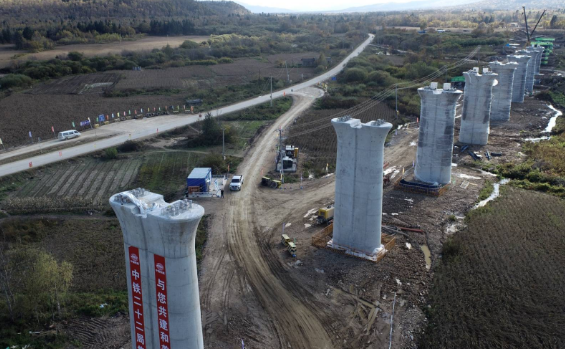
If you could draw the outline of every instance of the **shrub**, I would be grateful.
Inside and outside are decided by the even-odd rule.
[[[367,78],[367,73],[363,70],[359,68],[351,68],[346,70],[345,74],[345,78],[347,82],[361,82],[366,80]]]
[[[104,154],[104,158],[108,160],[115,159],[117,158],[118,150],[114,147],[111,148],[109,148],[105,149]]]
[[[32,85],[32,79],[29,77],[25,75],[19,74],[9,74],[4,77],[0,79],[0,88],[4,89],[21,87],[23,88],[28,87]]]
[[[233,63],[233,59],[228,57],[221,57],[217,62],[221,64],[232,63]]]
[[[129,140],[122,144],[117,147],[117,151],[121,153],[134,152],[140,151],[143,147],[144,146],[140,143],[135,141]]]
[[[70,52],[69,52],[67,56],[72,61],[76,61],[81,62],[84,57],[84,55],[82,53],[74,51]]]

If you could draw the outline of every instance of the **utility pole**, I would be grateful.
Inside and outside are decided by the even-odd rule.
[[[395,107],[396,111],[396,115],[398,118],[398,84],[395,84],[396,99],[395,102],[396,106]]]
[[[273,79],[271,75],[271,86],[270,102],[270,106],[273,107],[273,83],[272,85],[273,80],[272,79]]]

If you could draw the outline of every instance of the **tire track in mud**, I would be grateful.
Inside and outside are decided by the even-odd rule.
[[[240,168],[244,169],[242,173],[248,184],[238,195],[230,196],[224,223],[224,230],[228,237],[228,246],[230,254],[235,260],[239,269],[244,273],[256,297],[270,316],[278,335],[281,347],[286,348],[289,344],[292,348],[317,349],[333,348],[332,341],[320,319],[315,314],[316,310],[307,305],[313,297],[308,297],[308,292],[297,285],[292,284],[291,280],[285,280],[285,275],[275,270],[283,270],[282,266],[275,255],[262,253],[262,249],[258,241],[259,229],[254,217],[262,213],[255,209],[253,195],[259,195],[256,185],[259,181],[259,175],[263,164],[270,160],[270,154],[264,149],[270,149],[276,139],[270,136],[277,128],[282,127],[310,106],[315,98],[295,96],[296,105],[288,112],[279,118],[260,139],[249,152],[248,156]]]

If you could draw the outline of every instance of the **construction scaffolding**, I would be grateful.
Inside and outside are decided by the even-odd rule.
[[[319,248],[324,248],[345,255],[376,263],[383,259],[387,252],[389,252],[394,246],[396,242],[396,238],[391,235],[383,233],[381,235],[381,243],[384,247],[373,256],[368,255],[351,247],[339,245],[339,246],[333,244],[333,223],[332,223],[319,232],[313,235],[312,240],[312,246]]]

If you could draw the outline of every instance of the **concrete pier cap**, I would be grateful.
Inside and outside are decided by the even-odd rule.
[[[338,143],[336,169],[336,179],[334,225],[332,242],[334,247],[362,253],[369,256],[375,256],[383,247],[381,243],[382,203],[383,185],[384,143],[387,135],[393,124],[380,120],[363,123],[358,119],[353,119],[348,116],[330,120],[337,134]]]
[[[526,55],[508,55],[507,58],[509,62],[515,62],[519,64],[515,72],[513,84],[512,98],[512,102],[517,103],[523,103],[526,90],[526,83],[528,68],[528,64],[532,56]]]
[[[181,200],[170,203],[164,201],[163,196],[140,188],[116,194],[110,198],[110,203],[118,218],[123,232],[127,271],[132,348],[136,349],[143,343],[145,349],[170,348],[203,348],[203,339],[196,263],[195,242],[197,227],[204,213],[204,208],[188,200]]]
[[[455,115],[457,102],[462,95],[462,91],[452,88],[450,84],[444,84],[444,89],[437,89],[437,83],[433,83],[428,86],[417,89],[421,99],[420,124],[415,169],[414,172],[415,178],[423,182],[429,183],[446,184],[451,182],[451,176]]]
[[[493,87],[493,93],[490,118],[491,121],[508,121],[510,117],[512,97],[512,92],[515,72],[518,67],[518,63],[514,62],[503,63],[496,61],[489,63],[490,68],[494,73],[498,74],[498,84]]]

